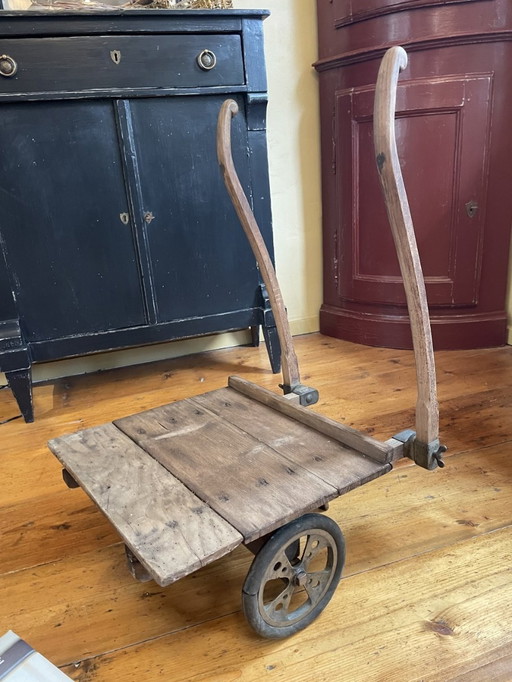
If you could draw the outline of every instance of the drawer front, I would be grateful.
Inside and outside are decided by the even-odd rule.
[[[0,94],[51,93],[105,90],[121,90],[167,88],[188,88],[241,85],[245,82],[240,35],[218,35],[105,36],[4,40],[0,40]]]

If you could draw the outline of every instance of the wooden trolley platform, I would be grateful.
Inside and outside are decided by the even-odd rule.
[[[230,144],[230,120],[239,110],[234,100],[225,101],[219,114],[217,148],[225,183],[257,261],[269,296],[282,350],[283,395],[278,395],[238,377],[230,377],[227,387],[52,440],[49,445],[64,467],[64,478],[71,487],[81,486],[124,538],[130,570],[139,579],[153,579],[163,587],[226,554],[242,543],[256,554],[242,589],[242,607],[249,623],[260,635],[277,638],[293,634],[314,620],[330,600],[341,576],[346,551],[342,532],[332,520],[312,511],[326,507],[330,500],[391,470],[393,460],[407,456],[429,470],[441,465],[444,447],[439,444],[435,368],[424,283],[396,150],[393,125],[398,73],[407,63],[406,53],[397,46],[386,53],[379,72],[374,114],[376,158],[406,290],[416,361],[418,392],[415,431],[404,432],[383,443],[307,409],[318,400],[318,391],[302,384],[282,296],[269,255],[233,165]]]
[[[260,387],[232,376],[229,387],[170,404],[50,441],[49,446],[65,468],[113,523],[128,547],[159,585],[166,586],[229,552],[242,543],[250,543],[308,511],[319,508],[340,495],[389,471],[393,448],[354,431]],[[366,454],[340,442],[352,436],[365,449]]]

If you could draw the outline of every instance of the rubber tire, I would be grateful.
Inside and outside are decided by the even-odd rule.
[[[315,513],[308,513],[276,530],[254,558],[246,578],[242,591],[242,609],[248,623],[260,636],[271,639],[281,639],[292,635],[306,628],[320,615],[331,599],[339,583],[345,561],[345,542],[341,529],[331,518]],[[326,591],[320,600],[308,614],[297,622],[287,626],[277,627],[265,621],[260,613],[258,596],[262,580],[269,564],[277,552],[297,533],[306,534],[317,529],[323,530],[328,533],[334,541],[337,548],[338,557],[331,581]]]

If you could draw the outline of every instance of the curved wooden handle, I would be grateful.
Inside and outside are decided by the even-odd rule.
[[[407,54],[403,48],[396,46],[386,51],[380,66],[376,87],[374,111],[374,141],[377,166],[385,199],[388,216],[396,248],[405,290],[410,319],[415,357],[418,395],[416,409],[416,439],[426,445],[438,440],[439,418],[433,348],[425,286],[407,197],[397,151],[395,135],[395,117],[397,82],[400,71],[407,67]]]
[[[226,100],[223,104],[219,113],[217,129],[217,150],[218,160],[222,170],[225,184],[257,262],[270,299],[282,352],[282,364],[283,382],[287,393],[300,384],[300,378],[297,358],[295,352],[286,312],[279,285],[271,259],[253,213],[240,182],[233,163],[231,148],[231,120],[238,112],[238,104],[233,100]]]

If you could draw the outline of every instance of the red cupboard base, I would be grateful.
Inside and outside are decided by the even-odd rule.
[[[402,316],[391,316],[368,313],[362,313],[323,305],[320,312],[320,332],[325,335],[364,345],[400,349],[412,349],[412,341],[408,317]],[[450,317],[432,317],[431,321],[434,350],[462,350],[501,346],[507,344],[507,320],[503,312],[494,314],[462,315]]]

